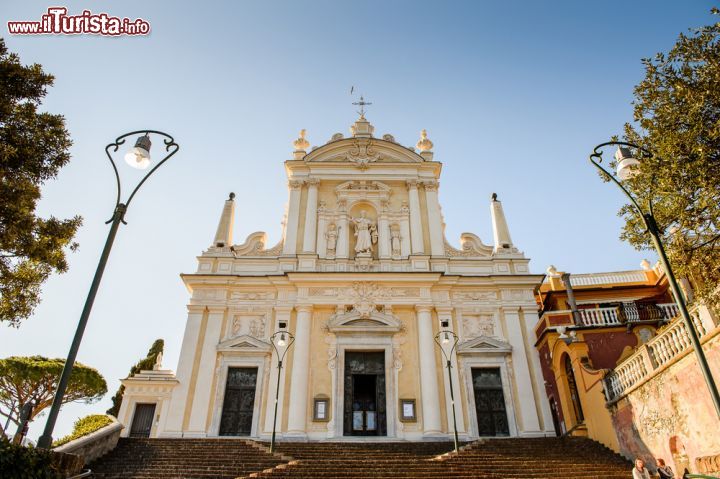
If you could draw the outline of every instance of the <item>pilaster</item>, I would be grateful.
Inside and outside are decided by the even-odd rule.
[[[338,205],[338,239],[336,247],[336,258],[345,259],[349,257],[349,226],[348,217],[346,209],[347,207],[345,202],[340,202]]]
[[[504,314],[508,340],[512,347],[513,370],[518,394],[517,401],[519,405],[519,413],[522,418],[521,422],[523,430],[519,431],[520,435],[531,434],[537,434],[541,432],[538,415],[538,411],[535,404],[528,356],[522,330],[521,320],[518,309],[514,310],[505,310]]]
[[[421,221],[419,195],[418,190],[418,181],[413,179],[406,182],[409,194],[410,225],[411,241],[411,250],[412,254],[424,254],[424,249],[423,231]]]
[[[460,388],[460,379],[458,373],[457,353],[454,350],[450,358],[451,364],[451,371],[453,387],[452,389],[453,393],[455,406],[457,427],[459,433],[465,433],[463,404]],[[443,366],[445,370],[443,375],[445,386],[446,398],[445,396],[448,431],[452,433],[452,403],[449,392],[450,390],[447,368]],[[457,333],[453,327],[452,308],[448,307],[446,308],[436,308],[438,319],[441,323],[447,321],[449,330]]]
[[[173,389],[168,413],[165,422],[161,424],[158,435],[163,436],[182,436],[183,421],[187,403],[195,358],[198,353],[197,349],[205,307],[192,305],[188,309],[188,313],[176,375],[179,384]]]
[[[221,307],[208,308],[208,318],[205,328],[205,332],[195,386],[194,398],[189,421],[187,434],[196,437],[204,437],[206,433],[206,424],[212,391],[212,384],[216,374],[217,346],[219,342],[226,309]]]
[[[301,180],[292,179],[288,182],[289,192],[289,198],[287,219],[283,249],[283,255],[295,255],[297,252],[297,240],[299,217],[300,199],[302,186],[305,181]]]
[[[288,430],[286,436],[306,437],[307,411],[310,354],[311,324],[313,307],[309,305],[296,306],[297,313],[296,317],[295,340],[293,347],[293,362],[291,375],[290,395],[291,399],[288,420]]]
[[[311,178],[305,181],[308,187],[308,190],[304,230],[303,247],[303,253],[315,253],[316,251],[317,208],[317,201],[319,180],[315,178]]]
[[[275,349],[272,347],[271,362],[271,374],[268,380],[268,386],[267,395],[264,399],[265,407],[265,416],[264,433],[271,434],[273,428],[273,424],[275,405],[275,398],[278,397],[278,417],[276,425],[276,432],[282,433],[282,420],[284,408],[284,397],[286,370],[287,372],[286,362],[285,360],[281,372],[279,392],[277,388],[278,358]],[[268,333],[271,335],[278,331],[277,324],[282,321],[289,325],[292,307],[275,307],[275,315],[274,328]]]
[[[418,350],[420,365],[421,397],[424,435],[437,435],[441,434],[440,406],[435,355],[435,347],[432,323],[431,306],[416,306],[418,330]]]
[[[444,256],[445,252],[442,218],[438,196],[438,180],[427,180],[423,182],[426,194],[426,200],[428,212],[428,216],[431,252],[431,256]]]

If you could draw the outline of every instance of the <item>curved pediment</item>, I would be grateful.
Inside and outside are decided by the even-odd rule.
[[[394,334],[400,331],[402,327],[401,321],[390,314],[377,311],[373,311],[368,314],[364,314],[354,309],[352,311],[333,315],[328,322],[328,330],[336,334],[347,333],[382,334]]]
[[[367,168],[369,164],[376,163],[421,163],[425,160],[417,153],[411,149],[389,140],[375,138],[351,137],[331,141],[314,149],[304,157],[304,162],[315,162],[352,163],[361,168]]]

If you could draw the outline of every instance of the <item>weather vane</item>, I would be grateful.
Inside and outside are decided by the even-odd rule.
[[[356,112],[359,113],[361,117],[364,117],[364,113],[365,111],[364,106],[368,106],[373,104],[370,102],[365,102],[363,97],[361,94],[360,101],[358,102],[354,102],[351,104],[355,105],[360,106],[360,111]]]

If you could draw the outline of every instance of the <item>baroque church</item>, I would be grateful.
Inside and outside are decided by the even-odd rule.
[[[455,423],[461,440],[492,436],[534,437],[555,435],[534,340],[538,315],[533,290],[543,277],[530,273],[526,256],[513,244],[501,203],[494,194],[489,204],[494,244],[484,244],[476,234],[463,233],[456,248],[446,240],[438,193],[442,164],[434,159],[433,146],[424,129],[416,147],[402,146],[392,135],[374,136],[374,128],[361,112],[347,137],[337,132],[327,143],[311,149],[303,131],[294,142],[293,157],[285,162],[289,197],[281,242],[268,246],[265,232],[252,233],[240,245],[233,242],[234,194],[225,201],[213,243],[198,258],[197,271],[181,276],[190,294],[184,337],[176,373],[158,367],[123,380],[126,389],[118,419],[125,425],[123,436],[193,438],[235,436],[268,439],[275,429],[280,440],[335,440],[356,436],[414,441],[452,437]],[[447,361],[440,347],[451,335],[458,340]]]

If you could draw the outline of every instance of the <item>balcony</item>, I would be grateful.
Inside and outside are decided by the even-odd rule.
[[[620,305],[611,307],[600,307],[592,309],[579,309],[579,323],[575,326],[588,327],[601,327],[625,325],[646,322],[669,321],[679,314],[679,310],[676,303],[663,303],[659,304],[632,302],[627,302]]]
[[[538,337],[546,330],[557,326],[594,327],[600,328],[607,327],[630,326],[636,324],[649,323],[668,322],[679,315],[678,305],[674,303],[657,303],[625,302],[614,306],[578,309],[578,321],[574,320],[571,310],[562,310],[546,311],[541,314],[540,321],[536,329],[536,333]]]

